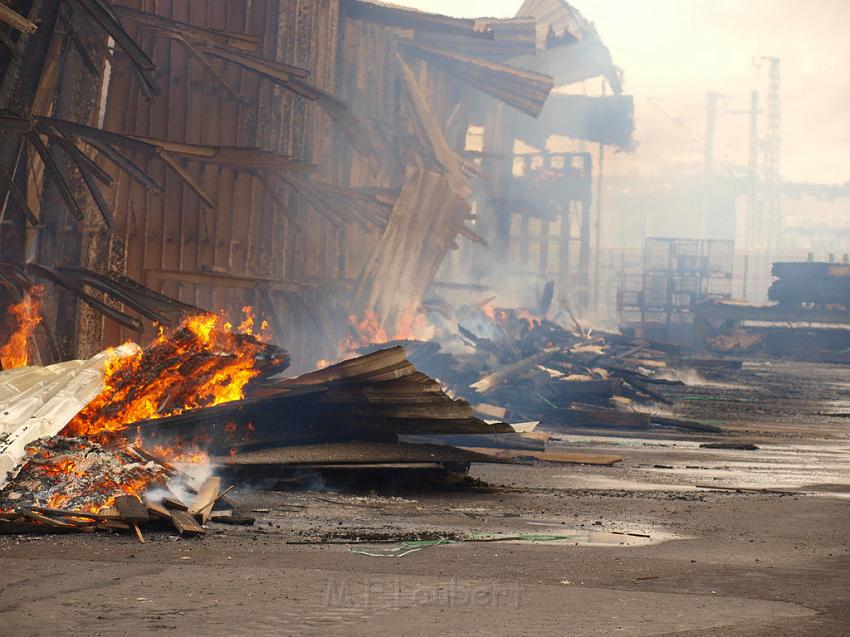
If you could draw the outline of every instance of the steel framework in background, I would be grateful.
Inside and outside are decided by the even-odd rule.
[[[642,273],[622,272],[618,298],[618,309],[623,322],[638,324],[643,334],[671,340],[681,338],[683,330],[689,329],[695,308],[704,301],[731,299],[734,261],[734,242],[730,240],[710,240],[650,237],[645,240]]]

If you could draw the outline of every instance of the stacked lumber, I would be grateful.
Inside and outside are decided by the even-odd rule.
[[[850,265],[824,262],[777,262],[773,264],[772,273],[777,279],[771,286],[768,293],[769,298],[786,307],[799,307],[804,304],[811,304],[819,306],[840,306],[850,311]]]
[[[545,442],[534,432],[519,433],[505,422],[488,422],[475,416],[472,406],[465,400],[451,398],[437,381],[421,372],[408,360],[403,346],[393,346],[291,379],[265,378],[251,385],[244,400],[134,424],[141,437],[149,444],[179,445],[181,440],[190,440],[205,434],[212,464],[229,475],[279,477],[289,470],[321,472],[325,469],[374,470],[432,467],[455,471],[476,462],[509,462],[514,459],[533,458],[545,449]],[[552,460],[583,462],[587,459],[569,460],[552,456]]]

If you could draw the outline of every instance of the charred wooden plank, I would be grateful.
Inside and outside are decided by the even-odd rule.
[[[175,511],[188,511],[189,507],[184,503],[175,497],[166,496],[162,499],[162,503],[166,509],[172,512]]]
[[[68,529],[75,529],[79,526],[69,521],[61,520],[29,510],[24,512],[25,517],[33,521],[52,527]]]
[[[120,515],[111,515],[104,512],[95,513],[65,509],[58,509],[46,507],[33,506],[29,509],[34,512],[40,513],[53,516],[90,519],[94,520],[122,519]]]
[[[160,519],[167,520],[171,520],[171,511],[162,504],[158,502],[150,501],[145,502],[145,506],[150,516]]]
[[[0,21],[23,33],[33,33],[39,28],[36,24],[4,4],[0,3]]]
[[[118,510],[122,520],[132,523],[145,522],[149,521],[150,517],[145,507],[137,496],[131,495],[123,495],[115,497],[115,506]]]
[[[232,513],[228,514],[217,513],[213,513],[210,518],[210,521],[222,524],[252,526],[255,522],[255,518],[249,515]]]

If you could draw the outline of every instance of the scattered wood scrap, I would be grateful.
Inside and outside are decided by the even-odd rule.
[[[189,514],[195,516],[202,524],[206,522],[221,490],[221,478],[212,475],[203,482],[188,510]]]

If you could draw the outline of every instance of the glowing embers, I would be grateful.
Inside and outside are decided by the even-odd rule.
[[[162,332],[148,347],[132,356],[111,360],[104,371],[104,390],[69,423],[63,434],[93,436],[124,430],[134,422],[179,414],[189,410],[243,399],[246,385],[262,372],[283,369],[288,365],[289,357],[285,351],[264,343],[250,334],[232,333],[230,325],[214,314],[207,314],[189,318],[176,329]]]
[[[41,304],[40,299],[44,289],[40,286],[34,286],[24,297],[20,302],[8,308],[8,316],[13,319],[14,330],[6,343],[0,349],[0,366],[4,369],[11,369],[25,366],[30,363],[28,342],[33,332],[42,319],[40,314]]]
[[[88,439],[57,436],[40,440],[27,448],[27,456],[19,473],[0,494],[0,511],[41,506],[59,509],[72,509],[78,511],[97,512],[112,505],[117,495],[141,495],[151,484],[165,478],[165,468],[154,462],[143,462],[139,456],[126,449],[108,449]]]

